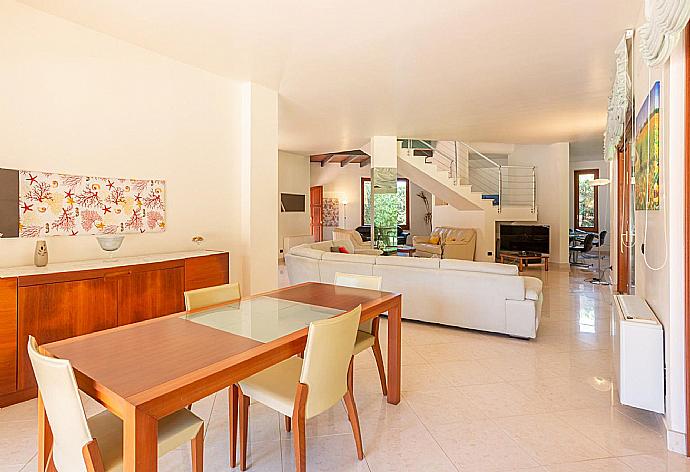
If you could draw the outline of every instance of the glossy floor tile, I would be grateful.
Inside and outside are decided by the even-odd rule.
[[[364,442],[365,459],[358,462],[350,424],[341,404],[307,423],[308,465],[310,471],[414,471],[505,472],[514,471],[551,472],[690,472],[690,463],[684,457],[665,451],[665,432],[661,416],[621,405],[614,394],[611,335],[612,299],[608,287],[594,286],[584,281],[591,273],[553,265],[549,273],[530,267],[528,274],[544,280],[544,303],[538,338],[528,341],[491,334],[414,322],[403,323],[402,363],[403,367],[402,400],[399,406],[388,405],[383,397],[372,353],[364,352],[355,359],[354,386]],[[294,467],[292,434],[285,431],[282,417],[266,407],[253,403],[250,408],[248,463],[252,471],[291,471]],[[36,471],[36,441],[35,400],[0,410],[0,472]],[[228,398],[226,390],[195,403],[192,410],[206,421],[205,471],[225,471],[229,469],[228,442]],[[183,446],[160,460],[160,471],[190,471],[190,446]],[[88,416],[97,413],[102,407],[84,396]],[[381,320],[381,344],[386,358],[386,319]],[[279,266],[281,284],[288,284],[285,266]]]

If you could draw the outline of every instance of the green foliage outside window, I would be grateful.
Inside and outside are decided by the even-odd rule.
[[[396,219],[398,225],[407,225],[406,216],[407,218],[407,182],[400,179],[397,183],[397,194],[382,194],[376,195],[375,207],[376,209],[375,222],[375,226],[386,226],[390,225],[391,220]],[[364,181],[364,198],[363,202],[364,208],[364,225],[371,225],[370,213],[371,191],[371,181]]]
[[[591,184],[594,179],[594,174],[580,174],[578,180],[579,191],[578,212],[579,220],[577,225],[581,228],[595,228],[595,189]]]

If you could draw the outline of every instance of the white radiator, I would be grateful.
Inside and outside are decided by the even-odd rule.
[[[664,342],[663,327],[645,300],[641,297],[633,295],[616,295],[614,304],[616,313],[614,352],[615,365],[620,399],[622,404],[664,414],[665,406]]]

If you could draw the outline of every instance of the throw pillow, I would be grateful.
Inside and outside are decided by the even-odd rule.
[[[338,249],[340,253],[349,254],[349,251],[344,247],[342,246],[338,248]]]
[[[332,246],[334,247],[330,247],[330,252],[334,253],[338,253],[340,252],[339,247],[338,247]]]
[[[440,238],[438,235],[434,235],[429,238],[429,242],[432,244],[439,244],[440,240]]]

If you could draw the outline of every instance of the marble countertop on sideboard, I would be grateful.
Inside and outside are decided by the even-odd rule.
[[[152,254],[139,256],[117,257],[91,260],[51,263],[44,267],[28,266],[23,266],[0,268],[0,278],[20,277],[87,270],[113,268],[125,266],[169,261],[224,253],[226,251],[199,250],[194,251],[176,252],[170,253]]]

